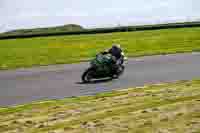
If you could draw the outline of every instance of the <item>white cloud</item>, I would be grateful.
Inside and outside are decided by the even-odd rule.
[[[194,19],[200,18],[200,11],[199,4],[200,6],[200,1],[194,0],[148,0],[126,0],[122,1],[110,0],[103,0],[99,1],[95,0],[58,0],[60,1],[48,0],[0,0],[0,30],[12,29],[17,28],[27,28],[41,26],[50,26],[63,24],[70,23],[77,23],[88,27],[95,26],[100,26],[115,25],[119,23],[126,25],[126,24],[145,23],[150,23],[162,21],[183,20],[187,18]]]

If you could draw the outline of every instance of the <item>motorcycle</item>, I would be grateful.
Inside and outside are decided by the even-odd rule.
[[[122,53],[122,57],[116,63],[118,67],[116,71],[114,72],[113,73],[112,62],[114,57],[110,54],[106,54],[106,55],[100,53],[95,56],[97,57],[90,61],[90,66],[82,75],[82,81],[85,83],[91,82],[93,78],[94,79],[98,79],[107,78],[115,79],[119,78],[119,76],[123,74],[125,69],[125,64],[127,60],[127,57],[124,56],[124,53]]]

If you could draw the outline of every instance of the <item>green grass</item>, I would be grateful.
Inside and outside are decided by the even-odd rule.
[[[156,85],[149,85],[142,87],[133,88],[103,93],[98,94],[94,96],[87,96],[68,98],[60,100],[43,101],[9,108],[0,108],[0,132],[3,133],[17,132],[24,133],[46,133],[50,132],[57,133],[88,133],[92,132],[107,133],[124,133],[128,132],[135,133],[150,133],[163,132],[186,133],[198,133],[200,130],[200,80],[194,80],[190,81],[181,81],[172,83],[168,83]]]
[[[142,56],[147,55],[163,54],[167,54],[185,52],[200,51],[200,28],[183,28],[179,29],[173,29],[157,30],[149,31],[127,32],[123,32],[91,35],[67,36],[44,37],[38,38],[21,39],[5,40],[0,40],[0,69],[11,69],[25,67],[29,67],[41,65],[58,64],[71,63],[78,62],[90,59],[95,56],[95,54],[101,51],[110,47],[112,43],[120,43],[122,46],[126,54],[130,57]]]

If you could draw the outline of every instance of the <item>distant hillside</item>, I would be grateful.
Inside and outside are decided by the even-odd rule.
[[[62,32],[67,32],[82,31],[84,28],[82,26],[74,24],[68,24],[68,25],[53,27],[43,28],[29,29],[25,29],[15,30],[3,33],[3,35],[7,36],[22,35],[26,35],[30,34],[28,35],[37,34],[45,34],[59,32],[57,33]]]
[[[86,29],[78,25],[72,24],[57,27],[47,28],[28,29],[24,30],[18,30],[0,34],[0,39],[10,39],[21,38],[40,37],[50,36],[67,35],[71,35],[90,34],[104,33],[121,32],[135,31],[150,30],[155,30],[172,28],[176,28],[193,27],[200,27],[200,22],[196,21],[197,22],[189,22],[171,23],[161,24],[147,25],[129,26],[123,26],[106,28],[102,28]]]

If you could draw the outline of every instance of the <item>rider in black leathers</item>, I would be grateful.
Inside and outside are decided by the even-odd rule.
[[[122,50],[119,44],[114,44],[111,46],[113,47],[108,50],[100,53],[105,54],[111,54],[113,56],[112,61],[112,65],[111,63],[112,67],[111,66],[112,70],[112,71],[115,75],[116,74],[118,70],[118,66],[117,62],[120,58],[121,60],[122,54]]]

